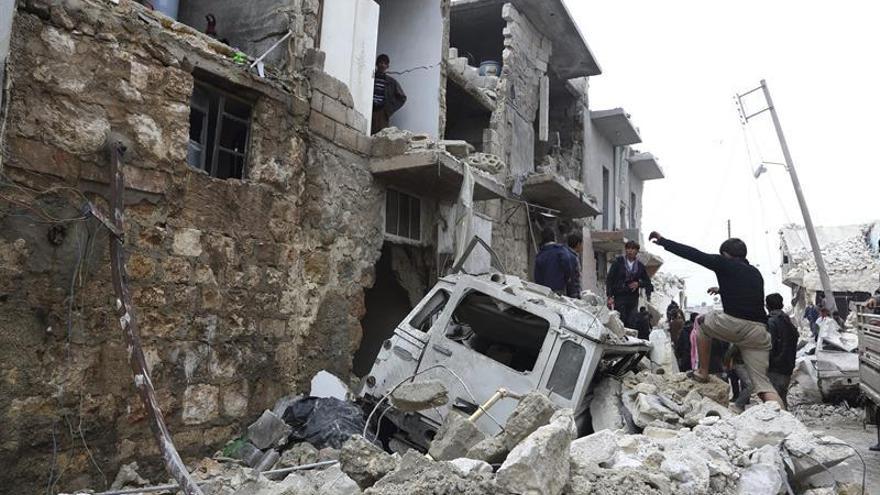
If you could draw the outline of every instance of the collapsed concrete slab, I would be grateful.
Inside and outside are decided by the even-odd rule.
[[[471,457],[466,454],[472,447],[485,439],[485,435],[480,431],[474,423],[470,422],[466,416],[456,413],[450,413],[432,441],[428,453],[434,460],[451,460],[462,457]]]
[[[391,395],[391,402],[394,407],[402,412],[413,412],[428,409],[445,405],[449,402],[447,389],[443,383],[437,380],[427,380],[423,381],[406,383],[397,388]]]

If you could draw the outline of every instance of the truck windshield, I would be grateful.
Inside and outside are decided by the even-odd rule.
[[[549,323],[544,319],[514,306],[510,305],[483,293],[474,291],[466,295],[454,310],[452,321],[446,333],[447,337],[517,371],[532,371],[549,329]]]

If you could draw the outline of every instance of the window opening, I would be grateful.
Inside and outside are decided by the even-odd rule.
[[[585,356],[585,349],[580,345],[571,341],[566,341],[562,343],[548,381],[547,385],[547,389],[558,395],[567,399],[571,399],[574,393],[583,363]]]
[[[242,179],[244,176],[250,130],[252,107],[250,103],[204,83],[195,82],[191,102],[189,143],[187,153],[187,163],[192,167],[206,171],[210,176],[223,179]]]
[[[385,233],[411,240],[417,241],[421,241],[421,199],[402,192],[391,189],[387,189],[386,194],[386,222]]]
[[[549,329],[549,321],[480,292],[475,291],[466,295],[454,310],[452,320],[447,328],[446,337],[519,372],[528,372],[533,370]]]
[[[450,296],[448,292],[444,290],[438,290],[431,298],[410,321],[410,326],[423,332],[428,332],[439,317],[449,300]]]

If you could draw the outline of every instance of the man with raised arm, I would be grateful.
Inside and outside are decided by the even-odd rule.
[[[699,368],[688,375],[696,381],[703,382],[708,381],[711,338],[719,339],[736,345],[739,349],[748,374],[759,397],[765,402],[773,400],[785,407],[768,378],[769,352],[771,348],[771,337],[767,329],[767,315],[764,309],[764,282],[759,270],[746,261],[747,247],[742,240],[735,238],[728,239],[721,244],[718,255],[705,253],[689,246],[666,239],[657,232],[649,234],[649,240],[663,247],[668,251],[688,260],[701,265],[715,272],[719,286],[708,289],[710,294],[720,294],[723,310],[710,312],[699,318],[698,353]]]

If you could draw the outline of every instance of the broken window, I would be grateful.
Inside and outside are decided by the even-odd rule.
[[[575,390],[585,356],[585,349],[576,343],[571,341],[566,341],[562,343],[548,381],[547,385],[547,389],[558,395],[567,399],[571,399]]]
[[[449,300],[450,296],[448,292],[444,290],[438,290],[413,318],[410,321],[410,326],[423,332],[427,332],[433,325],[442,312]]]
[[[186,162],[192,167],[203,170],[213,177],[224,179],[234,178],[239,179],[244,177],[252,107],[250,103],[207,84],[195,82],[191,102],[190,125],[190,135]]]
[[[414,196],[388,188],[386,192],[386,221],[385,232],[390,235],[414,241],[421,241],[421,200]]]
[[[549,323],[545,319],[483,293],[474,291],[466,295],[454,310],[450,324],[446,332],[446,337],[470,348],[502,364],[520,372],[532,371],[549,330]]]

